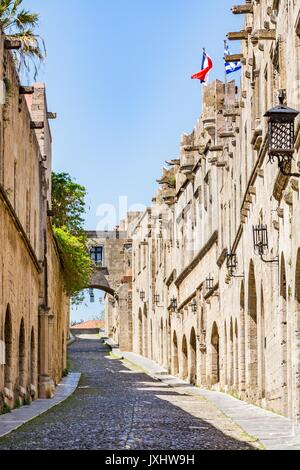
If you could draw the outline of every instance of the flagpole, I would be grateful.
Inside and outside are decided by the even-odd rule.
[[[204,83],[200,81],[201,93],[201,113],[203,113],[204,96]],[[204,62],[204,58],[206,53],[206,49],[204,47],[203,50],[203,60]],[[202,63],[202,69],[204,65]]]
[[[227,49],[227,42],[228,41],[224,40],[224,71],[225,77],[224,81],[225,85],[225,110],[227,110],[227,102],[228,104],[227,95],[227,78],[226,63],[226,59],[225,52]],[[225,118],[225,123],[226,121],[225,127],[226,132],[228,129],[228,122],[227,118]]]

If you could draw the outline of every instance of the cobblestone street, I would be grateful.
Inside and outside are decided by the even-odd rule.
[[[257,444],[211,403],[204,398],[181,394],[164,384],[148,376],[141,370],[125,361],[121,361],[110,354],[110,350],[95,337],[86,337],[79,339],[70,347],[69,354],[72,371],[83,373],[78,389],[70,399],[6,437],[0,440],[0,449],[42,449],[65,449],[144,450],[157,450],[234,449],[247,450],[257,448]]]

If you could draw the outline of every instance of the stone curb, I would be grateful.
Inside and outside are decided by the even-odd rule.
[[[76,337],[74,336],[70,333],[70,338],[67,342],[67,346],[69,347],[71,345],[76,341]]]
[[[57,386],[54,398],[50,399],[38,399],[29,406],[24,406],[18,409],[13,410],[12,412],[5,415],[0,415],[0,438],[6,436],[19,428],[25,424],[44,414],[51,409],[67,400],[75,391],[77,388],[81,377],[81,373],[71,373],[66,377]]]

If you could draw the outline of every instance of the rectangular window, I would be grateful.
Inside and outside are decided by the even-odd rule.
[[[103,247],[101,246],[97,246],[99,247],[93,247],[90,252],[92,261],[94,262],[96,266],[101,267],[103,267]]]

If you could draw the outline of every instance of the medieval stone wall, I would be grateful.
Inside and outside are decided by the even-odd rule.
[[[276,163],[268,163],[268,129],[265,111],[278,104],[279,90],[284,89],[288,106],[300,110],[299,80],[300,2],[284,0],[246,1],[248,10],[243,31],[237,34],[242,41],[240,60],[243,66],[240,88],[233,80],[226,84],[216,81],[203,89],[203,111],[192,133],[181,138],[179,159],[170,161],[168,170],[164,169],[159,189],[150,207],[133,230],[133,283],[132,290],[133,348],[135,352],[151,358],[168,368],[170,372],[200,386],[222,390],[282,414],[300,419],[300,282],[299,179],[281,175]],[[266,253],[264,262],[253,248],[253,227],[264,223],[268,229],[269,248]],[[298,118],[296,125],[296,150],[291,170],[299,171],[300,124]],[[228,272],[227,253],[236,253],[238,264],[233,273]],[[140,291],[145,291],[145,299],[140,298]]]
[[[0,108],[0,275],[1,282],[0,295],[0,341],[1,345],[0,392],[2,399],[11,407],[30,399],[52,397],[55,386],[61,378],[66,364],[66,346],[69,318],[69,302],[63,290],[62,269],[54,241],[47,211],[51,204],[51,139],[45,90],[45,86],[41,84],[33,87],[20,88],[19,79],[11,53],[4,46],[4,37],[0,37],[0,79],[4,84],[5,95]]]

